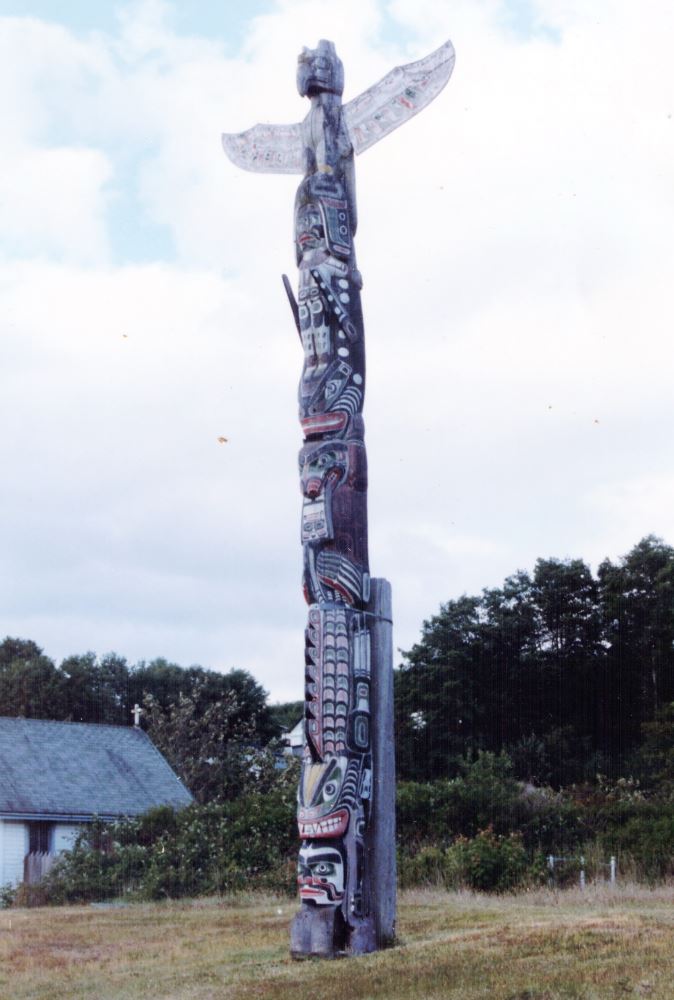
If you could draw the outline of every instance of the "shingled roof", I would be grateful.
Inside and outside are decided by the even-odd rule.
[[[168,805],[179,808],[189,805],[193,798],[141,728],[0,717],[0,818],[89,820],[95,815],[103,819],[137,815],[155,806]]]

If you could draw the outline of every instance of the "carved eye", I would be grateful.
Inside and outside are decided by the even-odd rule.
[[[334,865],[328,862],[320,862],[315,866],[315,870],[316,874],[321,875],[329,875],[334,873]]]
[[[326,801],[334,797],[337,791],[338,787],[336,782],[330,781],[325,785],[324,790],[324,800]]]

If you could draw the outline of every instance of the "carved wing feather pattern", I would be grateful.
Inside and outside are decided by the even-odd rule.
[[[354,150],[358,154],[362,152],[419,112],[438,95],[451,76],[455,60],[455,53],[452,42],[448,41],[439,48],[419,61],[395,68],[377,83],[344,106],[343,113]]]
[[[419,61],[395,68],[382,79],[343,107],[343,115],[355,153],[362,152],[419,112],[439,93],[448,81],[454,67],[455,53],[451,42],[447,41],[444,45]],[[222,134],[223,148],[230,159],[238,166],[249,171],[274,173],[303,174],[306,168],[304,142],[301,122],[289,125],[258,124],[240,134]]]
[[[250,171],[275,173],[302,174],[305,169],[301,123],[289,125],[258,124],[239,134],[222,134],[222,141],[225,152],[237,166]]]

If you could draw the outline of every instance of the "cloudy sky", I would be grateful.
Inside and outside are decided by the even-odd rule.
[[[292,207],[296,178],[243,174],[222,155],[219,135],[263,121],[294,122],[307,112],[294,84],[296,54],[322,37],[334,39],[346,67],[346,100],[399,64],[419,58],[451,37],[458,53],[454,76],[433,105],[358,159],[359,264],[363,273],[369,381],[365,413],[370,471],[371,571],[393,582],[396,646],[409,649],[425,619],[449,598],[479,591],[543,557],[617,558],[650,531],[674,543],[673,240],[674,73],[671,52],[674,6],[665,0],[409,0],[178,0],[0,0],[0,463],[0,633],[32,638],[55,658],[86,650],[250,670],[276,700],[302,698],[303,605],[296,454],[300,444],[295,397],[302,358],[279,275],[293,270]]]

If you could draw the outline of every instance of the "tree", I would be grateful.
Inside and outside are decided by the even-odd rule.
[[[62,677],[51,659],[43,654],[42,650],[32,641],[7,637],[0,645],[0,715],[42,719],[59,718],[63,711],[64,694]]]
[[[62,661],[59,669],[63,677],[66,718],[72,721],[129,725],[131,708],[128,697],[129,672],[126,660],[113,653],[107,654],[99,660],[93,652],[70,656]]]
[[[198,684],[190,694],[182,694],[164,709],[153,695],[144,698],[146,728],[150,737],[200,803],[224,802],[249,790],[263,786],[275,767],[273,753],[256,746],[257,720],[255,715],[246,716],[239,695],[231,688],[218,699],[210,701],[205,709],[201,707],[203,691]]]
[[[439,777],[454,773],[458,760],[466,751],[466,747],[479,748],[483,729],[481,717],[484,707],[484,699],[479,691],[481,675],[482,633],[479,610],[479,599],[464,596],[442,606],[439,613],[423,624],[421,641],[403,655],[407,661],[395,675],[395,718],[397,749],[397,768],[401,775],[412,780]]]
[[[541,704],[541,690],[537,683],[539,666],[538,655],[537,614],[532,592],[532,581],[527,573],[519,571],[504,580],[503,588],[483,589],[480,605],[483,624],[483,670],[485,677],[483,685],[485,705],[484,715],[488,732],[487,748],[496,752],[515,741],[532,727],[532,720],[540,718],[543,710]]]
[[[657,537],[650,535],[643,539],[616,564],[606,559],[598,570],[604,626],[604,635],[608,648],[608,660],[602,695],[605,706],[604,725],[607,740],[615,751],[633,746],[639,741],[643,724],[655,719],[661,706],[674,700],[674,550]]]
[[[254,720],[254,741],[264,743],[279,733],[267,703],[267,693],[249,673],[241,669],[232,669],[226,674],[196,666],[184,668],[158,657],[149,663],[141,662],[129,670],[128,697],[131,708],[136,702],[140,705],[149,694],[165,713],[183,697],[194,701],[196,713],[205,713],[209,707],[232,694],[236,696],[236,708],[230,710],[236,713],[235,724],[245,725],[250,718]]]
[[[656,789],[672,802],[674,789],[674,701],[659,709],[653,721],[646,723],[642,726],[642,744],[639,751],[638,759],[640,775],[646,785]]]
[[[639,743],[643,724],[654,718],[662,704],[674,700],[674,550],[649,535],[616,565],[606,559],[596,580],[587,564],[579,559],[538,559],[532,576],[521,570],[506,579],[501,587],[484,589],[480,597],[464,597],[441,606],[439,613],[423,624],[421,639],[406,655],[395,684],[399,772],[403,778],[426,779],[454,773],[461,755],[482,750],[511,753],[519,777],[549,781],[558,786],[620,769]]]
[[[39,658],[43,654],[43,650],[33,641],[14,638],[7,636],[0,644],[0,670],[18,661],[28,661]]]
[[[598,721],[598,682],[607,653],[601,641],[601,616],[598,587],[590,569],[582,560],[538,559],[533,576],[532,597],[537,614],[538,684],[542,694],[537,731],[553,734],[560,761],[558,780],[563,784],[565,774],[574,778],[583,777],[584,761],[590,761],[593,749],[597,746]]]

